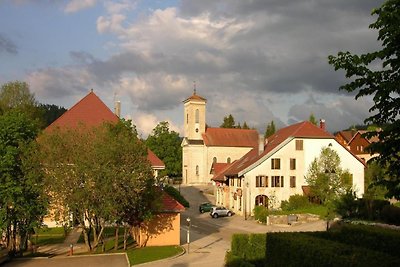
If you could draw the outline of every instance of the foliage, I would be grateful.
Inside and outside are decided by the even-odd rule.
[[[40,126],[42,126],[42,113],[34,96],[29,89],[29,85],[25,82],[14,81],[16,82],[9,82],[2,85],[0,91],[0,115],[12,110],[16,112],[23,113],[31,119],[39,123]]]
[[[242,129],[249,129],[251,128],[247,125],[246,121],[245,121],[242,126]]]
[[[313,203],[306,207],[293,210],[280,210],[270,211],[269,214],[272,215],[280,215],[299,214],[311,214],[318,215],[322,218],[326,218],[327,214],[327,207],[324,206],[319,204],[313,204]]]
[[[351,245],[337,241],[330,240],[329,235],[325,235],[328,232],[301,233],[288,233],[283,232],[279,233],[267,233],[266,266],[396,266],[400,264],[400,258],[392,256],[382,252],[358,246]],[[339,232],[344,238],[345,240],[346,235]]]
[[[160,176],[181,177],[182,175],[182,154],[181,139],[178,133],[174,131],[170,131],[169,124],[166,120],[158,124],[153,130],[151,135],[149,135],[146,141],[147,147],[151,149],[164,163],[166,167],[165,170],[160,171]]]
[[[381,212],[381,217],[384,222],[390,224],[392,224],[400,226],[400,208],[393,205],[384,205]]]
[[[365,171],[365,190],[364,197],[372,199],[384,199],[388,191],[387,190],[383,185],[376,183],[378,182],[380,178],[384,177],[384,179],[388,179],[389,178],[386,173],[387,169],[381,166],[375,161],[369,161],[368,166]]]
[[[164,191],[166,192],[177,201],[184,206],[184,207],[189,208],[190,206],[189,202],[182,196],[178,190],[172,186],[166,185],[164,187]]]
[[[380,155],[374,159],[383,167],[387,169],[387,175],[379,177],[379,184],[385,185],[388,190],[386,196],[400,199],[400,108],[399,86],[400,82],[400,40],[400,0],[388,0],[383,3],[382,6],[372,11],[372,15],[378,15],[377,20],[369,26],[372,29],[378,30],[378,40],[382,42],[382,49],[372,52],[360,55],[354,55],[349,52],[339,52],[337,56],[329,56],[329,64],[333,65],[336,70],[344,70],[346,78],[352,79],[349,83],[341,86],[339,89],[357,93],[355,98],[373,96],[374,105],[369,110],[373,114],[364,121],[381,126],[382,130],[377,129],[368,133],[368,137],[378,136],[379,142],[372,143],[369,147],[371,153],[377,153]]]
[[[268,208],[263,206],[255,206],[253,211],[255,220],[256,220],[264,224],[268,223],[267,222],[267,217],[269,213]]]
[[[254,267],[255,265],[238,256],[234,255],[231,251],[227,251],[225,257],[225,266],[228,267]]]
[[[222,128],[235,128],[235,121],[234,117],[230,114],[229,115],[223,118],[223,123],[219,126]]]
[[[27,247],[27,243],[28,237],[34,227],[39,226],[46,211],[46,205],[47,201],[44,195],[42,183],[42,172],[35,156],[35,146],[34,141],[39,129],[36,123],[25,114],[16,110],[12,110],[0,115],[0,232],[5,232],[7,246],[12,253],[24,251]],[[20,240],[19,245],[16,240]]]
[[[267,138],[273,135],[276,131],[276,130],[275,126],[274,121],[272,121],[267,125],[266,130],[264,136],[264,138]]]
[[[226,255],[226,261],[227,266],[264,266],[266,246],[266,234],[233,234],[232,237],[231,248],[231,252]]]
[[[309,207],[310,206],[312,205],[309,201],[308,197],[303,195],[296,194],[290,196],[288,201],[283,201],[281,202],[281,206],[282,210],[284,210],[291,211]]]
[[[56,219],[61,222],[68,222],[70,210],[74,212],[74,218],[82,229],[88,251],[96,247],[102,239],[105,222],[128,223],[134,230],[139,228],[143,221],[150,219],[153,213],[159,209],[159,195],[154,187],[155,182],[150,165],[147,159],[147,149],[134,133],[133,128],[129,126],[129,122],[120,122],[116,124],[106,123],[98,127],[87,127],[83,124],[77,129],[55,129],[40,136],[39,140],[40,146],[39,154],[43,165],[46,170],[45,183],[46,189],[50,194]],[[93,234],[93,244],[90,240]],[[139,231],[132,231],[137,235]],[[139,240],[136,235],[135,240]]]
[[[183,249],[179,246],[155,246],[153,247],[148,247],[129,250],[126,252],[129,260],[130,266],[158,260],[167,258],[172,257],[179,254],[183,252]]]
[[[313,113],[311,113],[309,117],[309,122],[310,122],[315,125],[319,124],[318,123],[318,122]]]
[[[48,126],[67,111],[68,110],[63,107],[60,107],[56,105],[52,104],[40,104],[39,107],[41,109],[43,116],[44,124],[44,128]]]
[[[310,165],[305,178],[310,187],[311,194],[322,202],[322,204],[328,208],[327,219],[327,228],[329,225],[329,220],[333,218],[334,214],[334,206],[337,200],[349,190],[351,189],[352,183],[351,174],[346,170],[342,170],[340,166],[340,159],[338,154],[333,150],[327,147],[321,149],[321,153],[318,159],[316,157]]]

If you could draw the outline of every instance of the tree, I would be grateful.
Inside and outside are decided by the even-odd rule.
[[[35,155],[35,145],[34,141],[39,130],[38,125],[24,114],[17,111],[8,111],[0,117],[0,233],[5,233],[7,246],[12,253],[26,251],[28,238],[34,227],[39,226],[46,211],[47,200],[44,194],[43,187],[43,174],[37,161]]]
[[[230,113],[228,116],[224,117],[223,122],[220,126],[222,128],[235,128],[235,122],[234,118]]]
[[[373,114],[365,120],[365,122],[379,125],[383,129],[369,132],[367,137],[378,136],[379,142],[373,143],[369,147],[371,153],[379,153],[379,156],[375,158],[381,166],[387,168],[386,175],[380,177],[378,183],[385,185],[388,190],[387,197],[395,197],[400,200],[400,107],[399,87],[400,85],[400,29],[400,0],[389,0],[384,2],[382,6],[372,11],[372,15],[378,15],[377,20],[368,27],[378,30],[378,41],[382,41],[382,49],[369,53],[358,55],[354,55],[349,52],[339,52],[337,56],[328,56],[329,64],[333,65],[336,70],[345,70],[345,77],[352,81],[340,87],[341,90],[345,90],[349,92],[356,92],[356,99],[367,96],[373,96],[374,103],[370,110]]]
[[[154,186],[155,182],[150,165],[147,159],[147,149],[137,137],[133,128],[129,126],[129,122],[119,122],[117,125],[106,123],[98,127],[87,127],[83,124],[77,129],[56,129],[51,132],[45,132],[39,139],[42,164],[46,171],[45,181],[46,191],[50,192],[52,208],[58,221],[67,223],[71,212],[82,229],[87,249],[92,250],[102,241],[104,228],[106,223],[129,223],[130,231],[138,241],[138,230],[144,221],[150,219],[153,213],[158,211],[159,193],[155,192]]]
[[[334,216],[333,212],[335,204],[340,198],[343,195],[351,189],[352,185],[352,175],[347,170],[343,170],[340,166],[340,157],[336,152],[328,147],[324,147],[321,151],[319,158],[315,158],[310,165],[305,178],[311,190],[311,195],[318,198],[323,205],[327,207],[328,211],[326,215],[327,223],[327,228],[329,228],[329,222]]]
[[[39,107],[41,109],[43,116],[44,124],[43,126],[44,128],[48,126],[63,114],[68,110],[63,107],[60,107],[56,105],[52,104],[40,104]]]
[[[311,113],[309,119],[310,122],[315,125],[318,125],[318,123],[313,113]]]
[[[146,141],[146,145],[164,162],[166,166],[165,170],[160,172],[160,176],[166,175],[172,177],[182,177],[182,154],[181,139],[178,133],[174,131],[170,131],[169,124],[166,120],[158,124],[153,130],[151,135],[149,135]]]
[[[25,82],[14,81],[16,82],[10,82],[2,85],[0,92],[0,114],[5,113],[11,110],[16,110],[19,112],[25,113],[28,117],[41,123],[42,123],[42,114],[37,102],[34,96],[29,89],[29,85]]]
[[[247,125],[246,120],[243,124],[242,129],[249,129],[251,128]]]
[[[264,136],[264,138],[267,138],[273,135],[276,131],[274,121],[272,121],[267,125],[266,130]]]

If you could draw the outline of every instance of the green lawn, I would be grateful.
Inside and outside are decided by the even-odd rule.
[[[127,254],[131,265],[139,264],[158,260],[171,257],[179,254],[183,252],[183,248],[179,246],[159,246],[157,247],[148,247],[131,249],[127,251]]]
[[[32,244],[37,245],[53,244],[60,243],[64,242],[65,236],[65,232],[63,227],[57,227],[49,228],[45,227],[45,228],[36,229],[34,234],[32,234],[31,239]]]
[[[318,215],[321,217],[323,217],[325,216],[327,212],[327,208],[321,205],[309,205],[311,206],[299,209],[287,211],[282,210],[276,211],[271,211],[270,215],[279,215],[298,214],[306,214],[306,213]]]

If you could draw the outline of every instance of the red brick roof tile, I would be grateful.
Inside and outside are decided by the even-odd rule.
[[[153,168],[158,169],[165,169],[165,165],[163,161],[158,158],[156,154],[149,149],[148,150],[148,155],[147,157],[149,161],[150,161]]]
[[[165,212],[181,212],[185,210],[184,206],[165,192],[163,192],[162,195],[162,211]]]
[[[258,132],[255,130],[242,129],[228,128],[207,128],[205,133],[203,133],[203,139],[206,146],[215,146],[236,147],[258,147]]]
[[[191,96],[182,102],[185,103],[191,100],[202,101],[202,102],[206,102],[208,101],[204,98],[196,94],[196,92],[194,92],[192,96]]]

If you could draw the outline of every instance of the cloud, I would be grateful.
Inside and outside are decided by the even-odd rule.
[[[4,53],[13,54],[11,55],[16,55],[18,52],[17,46],[16,45],[12,40],[1,34],[0,35],[0,54]]]
[[[72,0],[65,6],[64,11],[66,13],[74,13],[78,11],[92,7],[97,3],[97,0]]]

